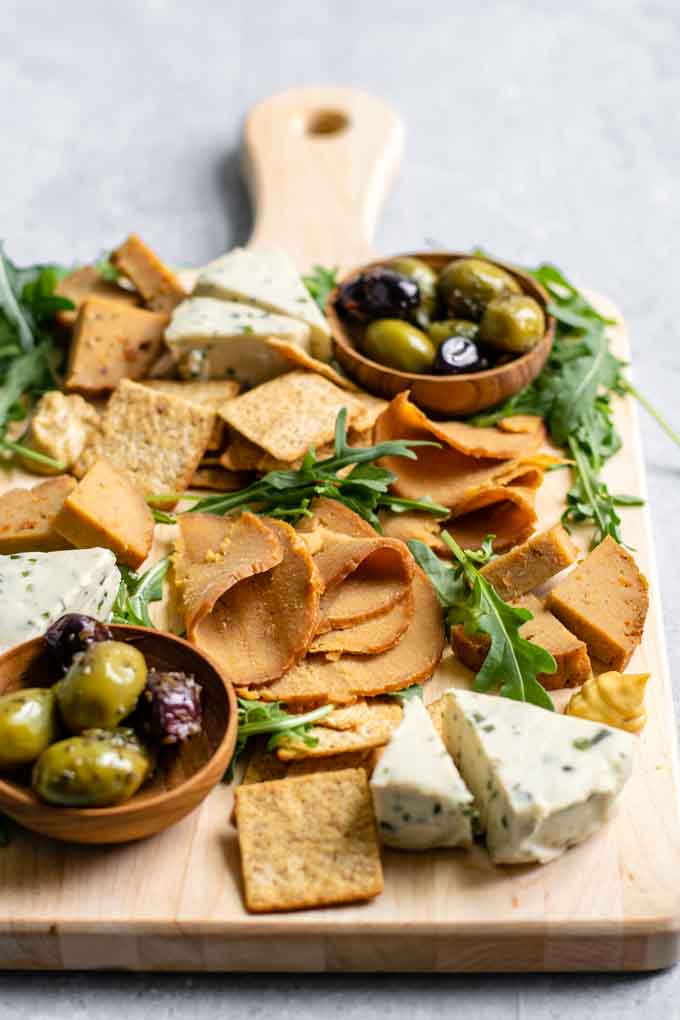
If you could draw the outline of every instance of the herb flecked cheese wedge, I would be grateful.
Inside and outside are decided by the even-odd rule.
[[[498,863],[548,862],[597,831],[608,819],[631,771],[636,739],[627,732],[502,697],[452,689],[444,694],[443,726],[446,744],[475,799],[491,858]]]
[[[102,621],[108,620],[120,583],[120,575],[113,553],[104,547],[91,549],[13,554],[0,557],[0,652],[10,648],[43,633],[49,625],[66,613],[74,612],[86,614]]]
[[[306,323],[311,331],[311,354],[326,362],[330,357],[330,329],[323,315],[307,290],[301,277],[286,252],[276,248],[249,249],[237,248],[207,265],[199,277],[193,294],[231,300],[255,306],[269,312],[286,316]]]
[[[197,362],[196,374],[204,378],[218,379],[231,375],[246,385],[255,386],[290,370],[290,363],[265,342],[267,337],[276,337],[309,352],[309,327],[301,321],[235,302],[206,297],[193,297],[178,305],[165,332],[165,339],[176,360],[182,363],[188,359]]]
[[[421,700],[415,697],[405,703],[403,717],[381,756],[370,782],[379,836],[385,845],[403,849],[415,850],[442,847],[469,846],[472,842],[475,811],[472,796],[456,769]]]

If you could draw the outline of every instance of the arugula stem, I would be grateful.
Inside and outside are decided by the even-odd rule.
[[[585,456],[572,435],[567,440],[575,462],[576,469],[588,499],[589,504],[598,526],[599,533],[603,538],[608,532],[607,524],[603,517],[599,501],[591,483],[591,472]]]
[[[623,379],[621,383],[623,389],[637,400],[654,419],[676,445],[680,447],[680,433],[676,430],[659,410],[627,379]]]
[[[68,468],[65,463],[33,450],[21,444],[13,442],[4,437],[0,439],[0,446],[5,449],[16,454],[19,454],[25,458],[50,467],[59,472],[64,472]]]
[[[239,739],[246,739],[253,736],[265,733],[269,734],[282,733],[302,726],[311,724],[325,717],[334,709],[335,705],[327,704],[304,714],[292,715],[285,719],[274,722],[267,720],[261,722],[244,724],[238,727],[238,733]]]

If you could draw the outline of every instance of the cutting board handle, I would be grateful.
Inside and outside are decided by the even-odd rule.
[[[300,270],[307,271],[313,263],[347,268],[368,260],[374,255],[372,244],[378,217],[400,162],[405,131],[397,113],[381,99],[350,88],[310,87],[289,90],[268,98],[251,109],[245,121],[243,155],[245,176],[251,192],[255,216],[250,246],[278,245],[288,250]]]

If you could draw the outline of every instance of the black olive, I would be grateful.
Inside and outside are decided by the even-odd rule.
[[[342,287],[335,304],[338,314],[345,318],[360,322],[366,322],[380,318],[405,318],[420,305],[421,298],[419,284],[412,279],[395,271],[383,268],[375,268],[357,276]]]
[[[457,336],[453,336],[444,340],[439,346],[433,369],[436,374],[458,374],[481,371],[489,368],[489,361],[480,351],[476,343],[468,338]]]
[[[181,742],[201,731],[202,721],[201,687],[193,675],[188,675],[182,672],[164,672],[151,669],[148,674],[146,686],[139,700],[133,721],[142,732],[157,743],[170,744]]]
[[[76,613],[71,613],[63,616],[53,623],[47,630],[44,636],[45,643],[52,657],[60,668],[63,674],[67,672],[75,655],[86,650],[86,648],[95,643],[111,640],[113,636],[109,628],[92,617]]]

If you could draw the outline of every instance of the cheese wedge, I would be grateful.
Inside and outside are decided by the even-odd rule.
[[[66,613],[74,612],[86,614],[102,621],[108,620],[120,583],[120,574],[113,554],[109,549],[92,548],[49,552],[33,552],[0,556],[0,653],[10,648],[43,633],[49,625]]]
[[[374,771],[370,784],[379,836],[385,845],[402,849],[414,850],[471,845],[473,836],[472,824],[476,814],[472,796],[455,767],[421,700],[414,698],[406,702],[402,720],[386,746]]]
[[[235,302],[208,297],[193,297],[178,305],[165,332],[165,340],[175,359],[181,363],[195,365],[195,374],[205,379],[219,379],[230,376],[249,386],[258,385],[290,370],[290,362],[264,342],[264,338],[276,337],[309,352],[309,326],[300,321]]]
[[[276,248],[246,249],[237,248],[207,265],[199,277],[193,294],[240,302],[307,323],[311,332],[311,353],[320,360],[329,361],[331,353],[330,329],[316,303],[310,295],[290,258],[284,250]]]
[[[490,854],[494,862],[515,864],[550,861],[597,831],[607,821],[632,769],[635,739],[630,733],[579,718],[558,714],[529,704],[494,696],[453,689],[444,694],[444,739],[464,779],[474,796]]]

